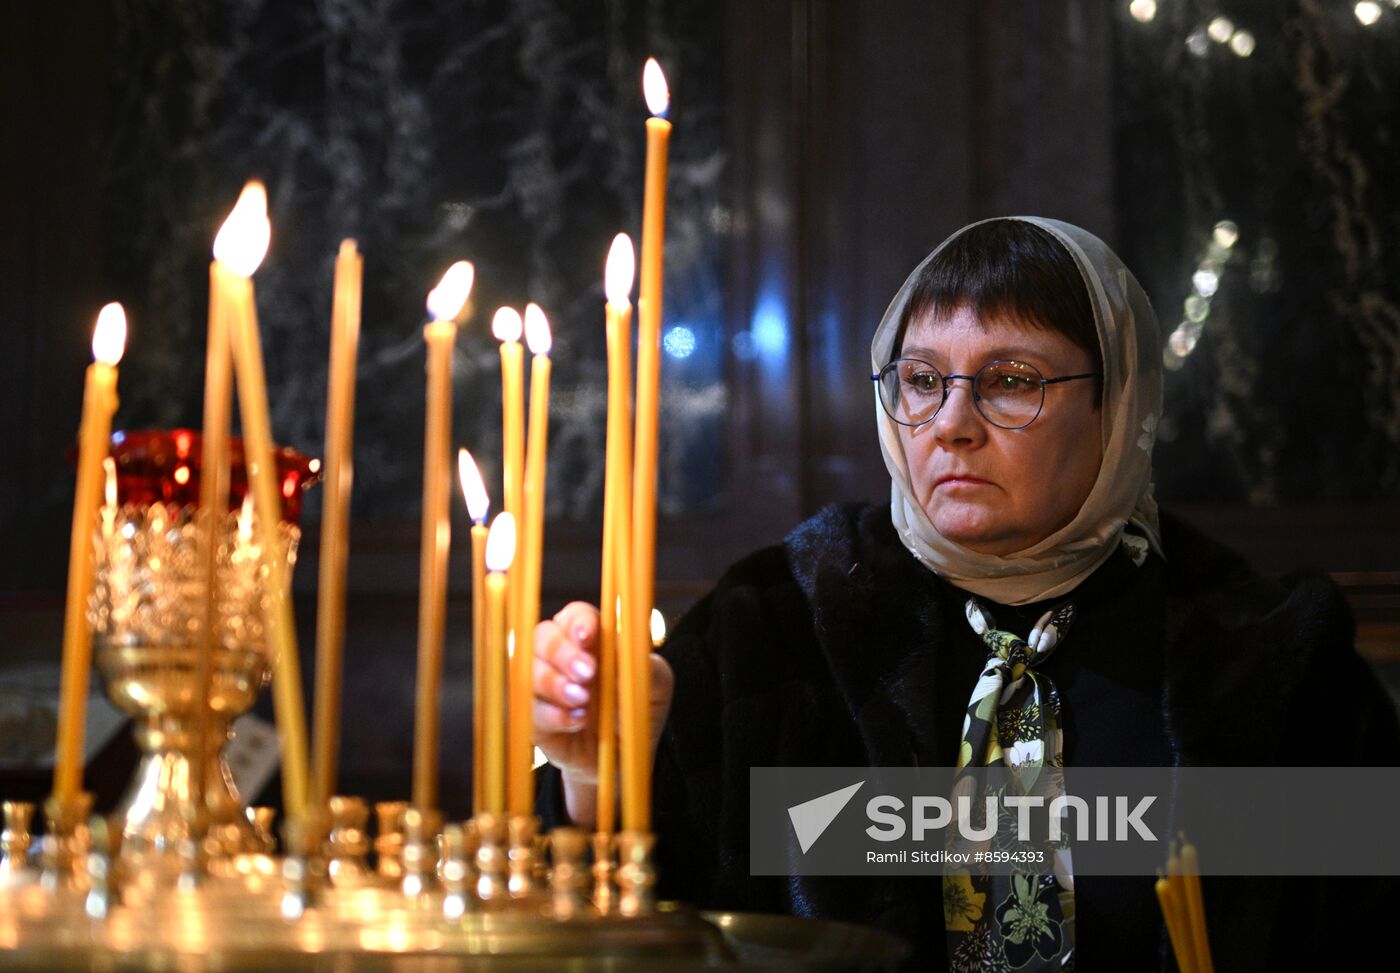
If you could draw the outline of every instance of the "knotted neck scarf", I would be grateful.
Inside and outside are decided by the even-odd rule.
[[[1025,639],[997,627],[991,613],[974,597],[965,602],[966,619],[988,648],[988,658],[972,694],[964,719],[954,792],[981,797],[979,768],[1005,766],[1027,785],[1042,766],[1063,767],[1063,737],[1060,698],[1053,681],[1036,669],[1065,637],[1074,617],[1074,604],[1067,601],[1044,613]],[[1018,864],[1012,874],[990,874],[983,868],[949,870],[943,876],[945,927],[951,968],[956,971],[1072,969],[1074,930],[1073,878],[1067,845],[1051,848],[1049,861]],[[1015,821],[1001,817],[978,824],[995,826],[995,838],[970,844],[961,840],[956,820],[948,831],[950,842],[960,850],[987,851],[991,841],[1013,832]]]

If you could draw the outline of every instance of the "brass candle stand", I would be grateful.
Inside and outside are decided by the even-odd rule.
[[[351,971],[553,970],[602,971],[739,968],[754,957],[792,969],[886,969],[903,954],[899,941],[868,929],[770,916],[708,915],[655,899],[654,835],[638,833],[588,835],[573,827],[542,834],[536,817],[485,812],[468,821],[444,822],[438,810],[389,801],[374,805],[375,837],[370,837],[370,807],[358,797],[336,797],[276,826],[271,808],[245,808],[222,755],[233,718],[251,708],[270,675],[264,626],[270,554],[293,564],[299,532],[284,522],[277,552],[260,551],[249,519],[230,512],[215,523],[214,633],[206,696],[201,695],[199,660],[210,598],[198,508],[160,493],[103,511],[95,542],[95,584],[89,607],[96,661],[113,701],[134,718],[142,759],[128,792],[111,818],[93,817],[90,794],[44,804],[44,836],[35,841],[33,805],[5,801],[0,839],[0,969],[10,970]],[[142,439],[139,461],[158,468],[172,445],[180,462],[180,434],[155,433]],[[146,475],[165,492],[171,480]]]
[[[367,837],[358,828],[368,809],[353,799],[337,798],[338,817],[327,809],[283,824],[284,854],[278,858],[258,851],[231,857],[228,869],[199,869],[196,883],[143,883],[149,861],[122,840],[122,828],[97,817],[82,828],[88,850],[66,862],[67,873],[43,882],[24,850],[32,845],[26,819],[33,809],[8,803],[0,852],[0,960],[6,970],[380,970],[411,971],[567,969],[589,971],[775,968],[825,970],[886,970],[905,953],[895,938],[859,927],[770,916],[700,913],[652,898],[651,834],[618,835],[623,860],[611,898],[636,908],[630,915],[599,901],[587,849],[609,845],[570,827],[550,832],[540,860],[536,819],[487,815],[433,829],[435,813],[404,809],[398,869],[369,868]],[[512,895],[512,864],[528,860],[543,879]]]

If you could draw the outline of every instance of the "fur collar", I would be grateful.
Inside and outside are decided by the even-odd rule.
[[[1296,741],[1289,742],[1290,752],[1260,752],[1261,735],[1238,732],[1240,713],[1248,713],[1254,725],[1281,726],[1304,688],[1309,669],[1352,649],[1355,625],[1340,591],[1322,574],[1304,574],[1277,581],[1259,576],[1241,557],[1168,514],[1162,514],[1163,545],[1167,556],[1165,630],[1167,677],[1162,697],[1169,740],[1177,763],[1190,765],[1297,764]],[[925,647],[936,645],[945,622],[935,586],[942,583],[910,555],[893,530],[887,505],[830,505],[791,533],[785,542],[788,565],[811,607],[817,640],[871,757],[884,765],[911,765],[929,760],[934,733],[927,704],[935,661]],[[1279,748],[1283,737],[1265,734]]]

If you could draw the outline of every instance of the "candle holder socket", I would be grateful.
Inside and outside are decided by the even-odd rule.
[[[552,913],[556,919],[565,920],[576,918],[584,913],[586,902],[582,892],[588,878],[588,870],[584,860],[588,845],[588,837],[581,828],[561,827],[551,831],[549,837],[551,856],[549,875]]]
[[[535,867],[537,859],[536,841],[539,829],[539,818],[528,815],[512,815],[508,821],[508,891],[511,899],[525,899],[530,897],[535,888]]]
[[[614,882],[616,868],[614,856],[615,845],[613,832],[595,832],[591,837],[593,860],[591,870],[593,881],[592,901],[595,909],[600,916],[607,916],[613,914],[617,907],[617,894]]]
[[[3,801],[3,829],[0,833],[0,886],[17,882],[33,875],[28,854],[33,842],[32,827],[35,806],[31,802]]]
[[[485,903],[498,902],[509,894],[507,877],[509,866],[508,851],[506,846],[507,832],[507,823],[504,815],[492,812],[484,812],[476,817],[479,842],[476,856],[477,874],[477,893],[479,900]]]
[[[90,846],[90,834],[88,822],[93,800],[92,793],[81,792],[69,801],[52,795],[45,803],[46,839],[43,843],[42,881],[46,888],[86,888],[85,859]]]
[[[470,846],[466,826],[459,824],[447,824],[439,837],[438,881],[443,891],[442,909],[444,918],[449,921],[459,920],[468,912],[474,910],[476,904],[473,886],[474,873],[473,862],[474,848]]]
[[[408,807],[403,814],[402,873],[401,890],[406,897],[417,898],[431,890],[436,870],[435,837],[441,823],[441,814],[437,810]]]
[[[617,837],[619,865],[616,874],[619,893],[618,910],[622,916],[631,917],[650,915],[654,909],[654,888],[656,877],[651,855],[655,842],[655,834],[642,832],[620,832]]]
[[[403,876],[402,852],[403,848],[403,817],[409,806],[405,801],[376,802],[374,807],[377,821],[377,833],[374,841],[377,875],[387,883],[397,883]]]
[[[327,873],[331,886],[339,888],[359,887],[367,883],[370,877],[367,859],[369,849],[368,828],[369,808],[363,798],[336,796],[329,800],[331,827],[328,840],[322,850],[327,862]]]

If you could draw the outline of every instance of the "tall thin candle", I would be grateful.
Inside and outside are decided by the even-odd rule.
[[[458,455],[459,477],[470,516],[473,522],[471,530],[472,556],[472,613],[473,635],[472,647],[473,687],[473,814],[484,812],[485,780],[484,744],[485,738],[485,697],[487,644],[486,633],[486,588],[485,551],[489,533],[485,521],[489,508],[489,498],[477,464],[467,450],[460,449]]]
[[[412,804],[423,810],[436,808],[438,792],[439,708],[446,615],[448,557],[450,546],[449,493],[450,487],[452,384],[451,369],[457,329],[455,320],[469,296],[475,273],[471,264],[462,260],[451,266],[427,299],[431,321],[423,330],[427,349],[427,379],[420,561],[420,591]]]
[[[204,789],[207,779],[206,760],[212,721],[211,686],[214,654],[220,642],[217,588],[217,567],[220,530],[228,507],[231,474],[230,439],[232,404],[232,379],[230,317],[239,299],[234,296],[248,290],[249,281],[216,259],[211,262],[200,471],[200,534],[204,603],[204,615],[196,661],[196,725],[190,789],[196,807],[204,808]]]
[[[328,378],[324,472],[324,494],[317,606],[315,703],[313,733],[313,804],[324,805],[335,794],[338,764],[345,615],[345,590],[349,548],[349,522],[353,476],[353,427],[357,349],[359,336],[363,262],[353,239],[342,241],[335,265],[331,323],[330,360]]]
[[[95,361],[86,371],[79,439],[79,456],[72,521],[63,637],[59,715],[53,788],[58,803],[71,806],[82,790],[82,758],[91,665],[91,631],[85,613],[93,579],[93,533],[103,485],[103,460],[108,456],[112,416],[117,406],[117,365],[123,354],[126,337],[126,318],[120,304],[110,303],[101,309],[91,344]]]
[[[519,341],[524,326],[520,314],[512,307],[499,308],[493,319],[493,334],[500,342],[502,394],[502,436],[504,511],[510,513],[517,530],[523,532],[524,433],[523,350]],[[526,637],[515,631],[519,616],[521,558],[514,556],[508,579],[506,637],[507,652],[512,659]],[[521,731],[518,717],[507,713],[506,771],[508,776],[515,764],[509,757],[521,746]],[[515,685],[514,666],[509,666],[508,685]],[[511,688],[509,698],[513,702],[518,692]],[[507,780],[508,795],[514,792]],[[508,797],[507,806],[513,806]]]
[[[630,297],[636,268],[632,242],[626,234],[617,234],[610,249],[605,270],[607,354],[609,362],[605,484],[597,709],[598,729],[598,763],[597,832],[612,833],[616,824],[619,709],[625,726],[632,724],[634,707],[647,704],[634,698],[631,678],[625,681],[625,694],[619,707],[619,631],[623,613],[618,610],[619,600],[628,589],[628,563],[630,558],[632,449]],[[624,742],[625,748],[636,745],[630,736]]]
[[[646,703],[649,698],[649,617],[654,599],[657,470],[657,446],[659,418],[660,324],[662,313],[664,235],[668,149],[671,126],[665,117],[670,100],[663,72],[655,60],[649,58],[644,73],[644,91],[652,117],[647,120],[647,153],[638,313],[639,318],[633,496],[632,571],[625,626],[628,649],[620,664],[630,666],[638,701],[633,724],[623,730],[636,738],[632,762],[624,768],[623,821],[625,830],[645,832],[650,828],[650,718]]]
[[[506,604],[508,592],[507,574],[513,561],[516,547],[516,527],[514,517],[508,512],[502,512],[493,520],[488,537],[485,557],[488,574],[486,580],[487,657],[485,688],[486,699],[484,752],[485,756],[485,811],[503,813],[506,804],[505,757],[506,738],[505,686],[506,670]]]
[[[533,754],[531,716],[533,696],[531,678],[534,655],[532,634],[539,616],[548,429],[548,407],[551,366],[551,334],[545,314],[536,304],[527,305],[523,323],[532,357],[528,426],[528,443],[522,500],[522,535],[514,570],[519,584],[514,628],[516,635],[511,661],[510,736],[508,809],[512,815],[529,815],[533,804],[532,758]]]
[[[233,336],[233,355],[244,438],[245,463],[254,504],[254,528],[268,574],[265,620],[274,670],[273,683],[274,706],[281,748],[284,803],[288,815],[299,818],[305,810],[308,784],[306,729],[297,642],[281,531],[281,489],[274,457],[262,352],[251,280],[238,293],[230,323]],[[215,257],[243,278],[251,278],[265,255],[270,237],[266,192],[259,182],[248,183],[215,242]]]

